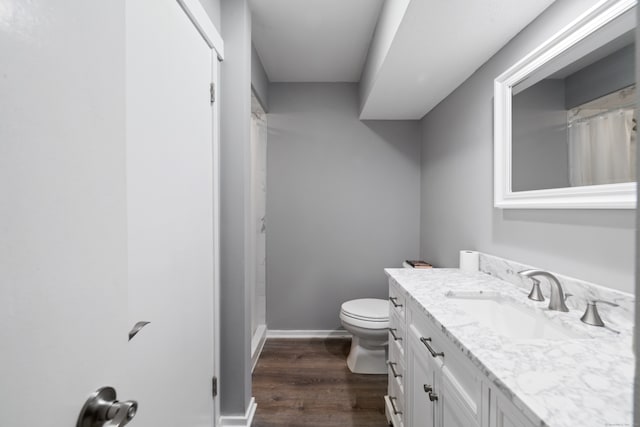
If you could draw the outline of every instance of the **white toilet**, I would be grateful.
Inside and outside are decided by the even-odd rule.
[[[351,372],[362,374],[387,374],[387,354],[389,315],[388,300],[366,298],[348,301],[341,304],[340,319],[343,327],[353,335],[350,351],[346,361]]]

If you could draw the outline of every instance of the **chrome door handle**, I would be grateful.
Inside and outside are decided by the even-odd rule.
[[[397,336],[395,332],[398,329],[394,328],[388,328],[388,329],[390,333],[394,339],[395,341],[402,340],[402,337]]]
[[[395,365],[397,365],[397,363],[389,361],[387,363],[393,374],[394,378],[401,377],[403,376],[397,372],[395,368]]]
[[[395,308],[404,306],[402,305],[404,304],[397,303],[398,298],[396,297],[389,297],[389,299],[394,306]]]
[[[432,357],[437,358],[435,357],[440,356],[444,357],[444,353],[442,352],[437,352],[433,349],[429,343],[429,342],[433,340],[429,337],[425,338],[426,337],[421,337],[420,340],[427,348],[430,353],[431,353]]]
[[[396,399],[397,401],[397,397],[390,396],[389,399],[390,402],[392,407],[393,412],[395,415],[402,414],[402,411],[399,411],[396,406],[395,401]]]
[[[106,386],[99,389],[90,395],[82,408],[77,421],[76,427],[122,427],[129,423],[136,414],[138,405],[136,401],[131,400],[119,402],[116,398],[116,392],[114,388]]]

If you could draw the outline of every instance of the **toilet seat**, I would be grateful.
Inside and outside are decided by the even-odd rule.
[[[379,299],[366,298],[348,301],[342,304],[341,309],[340,316],[343,320],[360,327],[372,329],[383,329],[387,328],[389,320],[389,310],[387,301]]]

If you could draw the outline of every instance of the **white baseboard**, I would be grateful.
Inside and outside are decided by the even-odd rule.
[[[251,344],[252,352],[251,356],[252,358],[252,372],[254,370],[265,343],[267,336],[267,332],[266,325],[262,324],[258,326],[254,335],[252,338],[252,346]]]
[[[344,339],[351,338],[351,334],[345,330],[267,330],[267,338],[289,338],[293,339],[298,338],[319,338],[323,339],[330,338],[340,338]]]
[[[220,427],[250,427],[251,425],[256,411],[257,405],[254,397],[252,397],[249,404],[245,414],[238,416],[220,416]]]

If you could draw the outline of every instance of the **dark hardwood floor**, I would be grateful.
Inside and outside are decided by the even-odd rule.
[[[346,365],[346,358],[351,341],[343,339],[268,339],[253,374],[253,394],[258,405],[252,426],[257,427],[303,427],[327,426],[354,427],[388,427],[384,411],[384,397],[387,386],[387,375],[363,375],[351,373]]]

